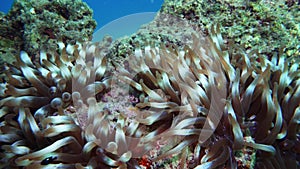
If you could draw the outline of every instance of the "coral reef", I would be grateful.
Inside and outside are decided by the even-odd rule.
[[[185,44],[189,46],[192,42],[191,34],[195,32],[196,25],[193,25],[186,20],[167,14],[157,13],[155,19],[151,22],[142,26],[137,32],[130,36],[118,39],[114,42],[113,46],[108,55],[108,57],[115,61],[126,58],[132,54],[137,47],[144,47],[150,45],[153,47],[159,47],[163,43],[166,45],[175,45],[182,49]]]
[[[284,52],[279,54],[284,56],[293,58],[297,63],[300,49],[299,43],[300,35],[299,24],[300,20],[299,16],[299,6],[297,2],[287,1],[282,1],[274,2],[261,0],[259,1],[243,1],[239,0],[229,1],[222,1],[216,0],[212,1],[204,0],[180,0],[178,1],[166,0],[154,20],[148,24],[143,26],[135,34],[119,39],[117,39],[111,52],[110,56],[115,58],[126,57],[134,52],[136,45],[145,46],[151,41],[153,46],[159,46],[161,42],[172,44],[182,47],[185,41],[183,38],[189,38],[189,34],[193,28],[200,28],[203,33],[207,35],[209,26],[217,23],[221,25],[221,32],[225,40],[237,44],[247,50],[257,50],[260,54],[270,58],[275,55],[278,55],[282,48]],[[190,27],[186,27],[188,23]]]
[[[258,50],[260,53],[270,57],[277,55],[280,48],[285,48],[283,55],[287,57],[298,57],[300,49],[300,33],[299,24],[300,20],[299,16],[299,2],[287,1],[273,1],[263,0],[253,1],[231,0],[178,0],[180,1],[165,0],[160,12],[174,15],[181,18],[184,18],[198,24],[202,31],[206,33],[212,22],[213,23],[217,23],[223,26],[221,31],[223,36],[227,39],[233,40],[237,44],[243,45],[246,49]]]
[[[18,55],[21,49],[21,44],[17,42],[21,42],[22,41],[22,37],[21,33],[20,28],[14,28],[13,24],[10,19],[8,19],[5,15],[5,14],[0,12],[0,56],[1,54],[0,61],[0,65],[2,65],[6,62],[9,63],[13,63],[11,62],[15,61],[15,56]]]
[[[90,39],[96,26],[96,22],[92,17],[93,12],[85,3],[80,0],[72,1],[66,0],[62,1],[56,0],[48,0],[36,1],[32,0],[26,1],[20,0],[16,0],[7,15],[0,14],[0,41],[1,55],[2,59],[12,62],[10,59],[19,54],[21,50],[26,51],[30,56],[35,54],[42,50],[55,50],[57,42],[60,41],[67,43],[84,42]]]
[[[269,46],[264,46],[265,39],[251,47],[236,39],[244,37],[245,32],[231,38],[229,29],[235,30],[238,26],[229,27],[215,17],[205,23],[199,23],[201,11],[194,12],[205,8],[207,16],[218,15],[225,17],[217,12],[229,10],[245,16],[232,8],[242,9],[246,6],[252,9],[261,7],[260,17],[274,17],[272,5],[281,5],[290,7],[291,13],[296,12],[295,2],[274,4],[270,1],[249,1],[242,3],[238,1],[207,1],[207,6],[199,5],[205,1],[176,1],[183,6],[178,6],[172,1],[167,1],[153,22],[142,27],[136,34],[113,42],[108,36],[98,43],[85,42],[88,36],[77,39],[60,38],[47,29],[43,33],[52,44],[44,44],[37,48],[32,48],[33,55],[24,51],[18,52],[31,46],[17,45],[15,64],[4,64],[5,78],[0,80],[0,168],[114,168],[189,168],[204,169],[243,168],[247,169],[262,168],[298,168],[300,159],[300,73],[298,57],[298,38],[284,50],[275,44],[270,53],[263,51]],[[6,32],[13,23],[16,29],[20,27],[2,15],[1,22],[6,22],[7,28],[3,27]],[[4,45],[13,46],[13,39],[26,37],[31,34],[22,34],[5,41]],[[30,15],[49,11],[40,11],[36,8],[29,8]],[[208,27],[208,23],[217,21],[221,24]],[[292,28],[287,31],[295,30],[295,23],[291,21]],[[51,12],[59,9],[47,6]],[[52,6],[61,1],[50,1]],[[67,17],[65,11],[59,17]],[[275,41],[273,35],[267,40]],[[220,35],[224,30],[225,40]],[[266,22],[275,24],[272,19]],[[78,36],[82,33],[73,30]],[[297,27],[295,37],[299,36]],[[32,1],[26,7],[36,3]],[[67,4],[65,9],[72,9]],[[292,51],[290,56],[287,51]]]

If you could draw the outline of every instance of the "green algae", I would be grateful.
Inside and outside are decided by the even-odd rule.
[[[170,0],[166,0],[161,9],[161,12],[170,14],[190,20],[192,22],[197,23],[204,32],[209,32],[207,31],[211,24],[220,24],[222,27],[221,34],[227,39],[232,40],[237,44],[239,44],[247,49],[257,50],[268,57],[278,54],[279,48],[285,48],[284,55],[287,57],[299,57],[300,31],[299,27],[300,19],[299,4],[295,1],[277,1],[259,0],[253,1],[231,0],[180,0],[176,1]]]
[[[180,0],[176,1],[170,0],[165,0],[164,4],[157,15],[171,15],[175,18],[182,19],[189,21],[189,27],[198,27],[204,34],[208,35],[210,27],[217,24],[221,25],[221,33],[228,43],[235,44],[247,50],[256,51],[265,57],[270,58],[275,55],[282,55],[290,58],[295,61],[300,54],[300,23],[300,8],[297,2],[260,0],[254,1],[230,0]],[[126,57],[132,53],[136,47],[146,47],[150,42],[155,46],[160,46],[161,43],[168,44],[175,44],[180,47],[185,44],[178,36],[185,36],[186,30],[182,30],[182,26],[176,23],[173,25],[162,25],[162,18],[156,17],[153,22],[142,28],[135,34],[117,40],[109,55],[118,58]],[[175,31],[181,32],[181,35],[176,36]]]
[[[88,6],[88,5],[80,0],[44,0],[40,1],[30,0],[26,1],[20,0],[16,0],[7,15],[1,14],[0,17],[0,54],[2,59],[9,62],[22,50],[23,50],[33,56],[39,53],[40,50],[52,50],[57,48],[57,42],[60,41],[67,43],[83,42],[91,39],[94,30],[96,26],[96,21],[92,18],[93,12]]]

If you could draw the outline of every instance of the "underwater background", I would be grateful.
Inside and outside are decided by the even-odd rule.
[[[300,0],[250,0],[134,0],[130,1],[94,0],[22,0],[8,1],[1,0],[0,9],[0,39],[0,169],[23,168],[69,168],[82,169],[93,168],[108,169],[112,168],[125,169],[192,169],[300,169]]]
[[[131,0],[133,1],[128,0],[124,0],[120,1],[116,0],[103,0],[99,1],[93,0],[86,0],[82,1],[85,2],[92,8],[94,13],[93,16],[97,23],[96,31],[106,24],[114,20],[124,16],[136,13],[147,12],[157,12],[160,8],[163,2],[163,0]],[[7,13],[11,7],[12,3],[13,5],[13,0],[1,0],[0,11]]]

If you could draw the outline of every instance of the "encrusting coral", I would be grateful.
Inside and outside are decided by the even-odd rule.
[[[12,64],[12,58],[22,50],[24,50],[30,55],[34,55],[41,50],[55,50],[57,42],[61,41],[65,43],[86,42],[90,39],[96,26],[96,22],[92,17],[93,13],[92,9],[88,7],[88,5],[80,0],[71,1],[65,0],[62,1],[58,0],[45,0],[37,1],[29,0],[25,1],[21,0],[15,0],[9,12],[5,15],[1,13],[0,16],[0,45],[1,49],[0,52],[2,59]]]
[[[282,56],[295,58],[294,62],[298,62],[300,48],[299,44],[300,35],[299,24],[300,20],[299,5],[296,1],[290,0],[277,1],[261,0],[254,1],[232,0],[169,0],[165,0],[160,10],[157,14],[153,21],[148,24],[144,25],[135,33],[129,36],[118,39],[116,41],[110,55],[115,58],[124,57],[133,53],[137,43],[138,44],[145,47],[145,42],[151,41],[154,45],[159,46],[160,42],[175,44],[180,47],[184,46],[185,39],[188,35],[193,27],[199,27],[203,33],[208,34],[211,23],[217,23],[221,25],[221,33],[225,40],[230,40],[249,51],[253,50],[257,50],[260,54],[270,58],[274,55],[278,55],[280,50]]]
[[[247,1],[241,0],[179,0],[175,1],[171,0],[165,0],[160,12],[168,14],[189,20],[194,23],[199,24],[199,26],[203,32],[208,32],[211,23],[218,23],[222,25],[221,34],[227,39],[232,39],[235,43],[245,47],[246,49],[257,50],[263,55],[271,57],[279,52],[280,48],[286,48],[282,54],[286,57],[298,57],[299,55],[300,32],[299,25],[300,20],[299,5],[299,1],[289,0],[276,1],[264,0]]]
[[[281,56],[275,56],[270,60],[254,52],[246,53],[239,47],[229,43],[224,44],[218,27],[212,27],[209,37],[205,37],[200,33],[191,35],[193,42],[181,49],[175,45],[155,47],[150,45],[144,48],[136,48],[134,53],[122,62],[107,62],[107,48],[111,45],[109,40],[104,43],[85,43],[73,45],[66,45],[59,43],[59,53],[41,52],[32,59],[22,51],[15,65],[6,65],[7,81],[3,81],[0,86],[0,116],[1,168],[14,168],[23,167],[32,168],[58,167],[81,168],[141,168],[138,161],[147,155],[152,161],[151,168],[158,168],[158,161],[177,155],[180,161],[179,168],[253,168],[253,166],[247,166],[236,157],[241,151],[250,150],[256,157],[256,168],[295,168],[299,163],[300,78],[299,63],[293,63]],[[108,93],[125,90],[124,95],[132,97],[135,101],[129,102],[128,108],[111,108],[106,101]],[[155,149],[157,142],[167,142],[168,146],[161,149],[159,153],[151,155],[151,150]]]

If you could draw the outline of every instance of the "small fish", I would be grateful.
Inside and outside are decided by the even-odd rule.
[[[41,161],[41,165],[47,165],[51,163],[56,159],[58,158],[56,157],[51,156],[49,157],[48,157]]]

